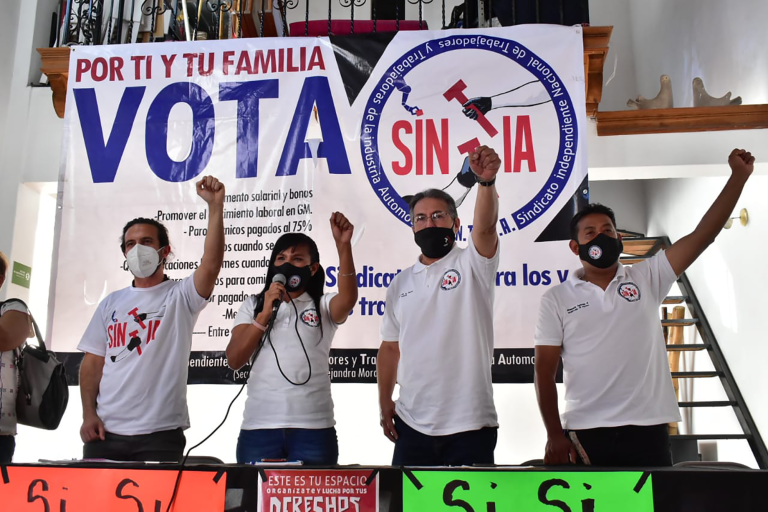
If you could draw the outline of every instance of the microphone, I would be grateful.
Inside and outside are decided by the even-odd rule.
[[[272,278],[272,283],[279,283],[285,286],[286,282],[286,277],[282,274],[277,274]],[[274,300],[272,307],[272,319],[275,318],[281,302],[282,302],[281,298]]]

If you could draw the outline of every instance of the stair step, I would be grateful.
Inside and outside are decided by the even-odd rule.
[[[630,257],[623,256],[625,257],[620,257],[619,261],[623,264],[628,265],[639,263],[646,260],[650,258],[651,257],[643,256],[638,256],[634,255]]]
[[[675,344],[671,345],[667,344],[666,347],[668,351],[697,351],[704,350],[709,348],[709,344]]]
[[[636,238],[624,239],[622,240],[624,249],[623,250],[624,253],[633,255],[642,256],[646,255],[661,243],[658,238],[646,238]]]
[[[698,323],[700,321],[695,318],[688,318],[684,319],[667,319],[661,321],[662,326],[668,327],[677,326],[690,326]]]
[[[617,233],[621,235],[623,239],[627,239],[642,238],[642,239],[647,238],[645,234],[628,230],[624,230],[619,228],[617,228]]]
[[[671,372],[672,378],[704,378],[717,377],[722,376],[722,372],[714,371],[694,371],[690,372]]]
[[[751,436],[747,434],[680,434],[678,435],[670,435],[670,439],[689,440],[723,440],[746,439],[751,439]]]
[[[701,407],[734,407],[738,405],[736,401],[697,401],[693,402],[679,402],[678,406],[682,408]]]
[[[689,299],[688,298],[687,296],[669,296],[664,299],[663,304],[680,304],[685,302]]]

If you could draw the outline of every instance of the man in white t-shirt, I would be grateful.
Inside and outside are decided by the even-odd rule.
[[[131,221],[124,227],[121,248],[134,278],[132,286],[111,293],[99,305],[78,346],[85,354],[80,370],[80,385],[83,408],[83,423],[80,433],[84,444],[83,457],[130,461],[180,461],[186,441],[183,432],[189,425],[186,397],[188,366],[194,325],[212,292],[224,257],[223,211],[225,188],[215,177],[207,176],[196,184],[198,195],[209,205],[208,224],[202,260],[193,274],[180,281],[170,280],[164,273],[166,259],[171,252],[167,229],[155,219],[138,218]]]
[[[23,302],[11,299],[0,304],[0,463],[10,463],[15,449],[15,438],[17,422],[16,415],[16,399],[18,391],[18,370],[16,366],[16,355],[14,351],[20,347],[31,334],[31,324],[28,311]],[[9,266],[9,262],[4,253],[0,252],[0,289],[4,284]]]
[[[564,283],[548,290],[542,298],[535,336],[535,383],[540,409],[547,433],[544,464],[585,463],[600,466],[670,466],[672,462],[669,446],[668,423],[681,420],[672,382],[660,320],[659,307],[679,275],[689,267],[715,238],[731,214],[753,168],[754,158],[747,151],[736,149],[728,156],[732,174],[723,190],[692,233],[645,261],[625,268],[618,260],[623,248],[612,209],[594,204],[576,214],[571,223],[571,250],[581,258],[582,268],[572,273]],[[566,408],[560,417],[555,379],[561,355],[563,361]]]
[[[493,353],[493,305],[495,278],[499,257],[497,228],[498,200],[494,183],[501,162],[494,150],[482,145],[470,155],[469,162],[479,184],[469,245],[465,250],[455,246],[455,235],[460,225],[453,197],[439,190],[431,189],[415,195],[409,204],[415,240],[421,249],[418,262],[395,276],[387,291],[386,309],[381,328],[382,343],[377,357],[377,366],[381,421],[385,436],[395,443],[393,465],[419,466],[493,464],[498,425],[492,392],[491,365]],[[397,403],[391,400],[396,381],[401,387]]]

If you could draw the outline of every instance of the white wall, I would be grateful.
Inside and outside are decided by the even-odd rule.
[[[378,395],[375,385],[334,384],[332,388],[340,449],[340,464],[389,465],[391,461],[393,446],[384,436],[379,426]],[[538,412],[534,390],[531,385],[504,384],[493,386],[500,425],[496,456],[496,464],[516,464],[543,457],[546,434]],[[82,444],[79,438],[82,411],[78,388],[70,386],[70,405],[57,431],[46,431],[20,426],[14,462],[34,462],[41,458],[55,460],[82,457]],[[205,438],[222,420],[229,403],[237,393],[239,386],[211,385],[195,385],[188,388],[191,428],[186,431],[187,449]],[[231,463],[235,462],[235,448],[242,418],[245,390],[233,407],[226,423],[210,440],[191,453],[199,455],[211,455]]]
[[[708,91],[718,97],[732,90],[734,96],[741,95],[745,103],[768,103],[768,32],[763,24],[768,17],[768,3],[763,0],[741,0],[730,2],[718,0],[631,0],[632,33],[635,69],[637,80],[637,94],[652,98],[659,90],[659,78],[662,73],[671,77],[676,107],[692,107],[692,94],[691,83],[694,77],[701,77]]]
[[[34,233],[36,229],[39,193],[30,194],[30,190],[19,187],[22,182],[56,182],[58,175],[63,121],[56,116],[51,103],[51,91],[47,88],[33,88],[28,86],[30,70],[34,66],[31,53],[35,51],[34,29],[36,20],[37,6],[35,2],[12,2],[4,8],[0,23],[0,65],[3,72],[0,76],[0,202],[0,250],[7,253],[10,259],[30,264],[34,250]],[[11,291],[10,283],[0,291],[0,299]],[[17,216],[17,210],[28,214]]]
[[[714,243],[687,271],[691,283],[749,408],[762,435],[768,438],[768,408],[765,401],[765,391],[768,387],[768,374],[765,370],[765,362],[768,358],[768,337],[765,332],[765,311],[768,306],[768,300],[762,290],[768,280],[768,269],[764,261],[768,231],[768,206],[763,195],[768,188],[768,176],[752,176],[735,211],[743,207],[748,209],[751,221],[747,227],[737,226],[722,232]],[[700,178],[694,179],[654,180],[647,184],[649,235],[668,235],[673,242],[693,230],[698,222],[724,185],[726,178]],[[694,428],[699,432],[706,431],[715,420],[700,413],[694,421]],[[703,383],[698,386],[713,386]]]
[[[590,190],[590,203],[601,203],[613,209],[617,219],[617,228],[646,234],[647,229],[646,188],[644,180],[624,180],[598,181],[590,180],[589,186]]]
[[[604,67],[604,85],[599,110],[606,111],[625,110],[627,99],[636,96],[635,91],[637,82],[635,72],[633,41],[632,35],[633,25],[629,0],[589,0],[590,24],[594,26],[614,26],[609,45],[609,50]]]

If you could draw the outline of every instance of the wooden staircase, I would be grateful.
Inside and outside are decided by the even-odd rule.
[[[698,441],[739,440],[747,440],[760,469],[768,469],[768,452],[719,346],[685,273],[679,278],[677,283],[682,295],[670,296],[663,301],[663,306],[685,306],[691,317],[683,318],[666,318],[666,308],[662,309],[661,324],[665,329],[665,339],[669,328],[695,325],[702,343],[685,343],[681,336],[677,343],[667,340],[667,353],[680,355],[695,351],[706,352],[712,362],[713,370],[703,371],[671,371],[677,389],[677,379],[699,379],[718,378],[728,400],[688,401],[679,401],[679,408],[731,408],[734,412],[743,433],[719,434],[671,434],[673,446],[677,443],[698,443]],[[668,237],[646,237],[641,234],[624,231],[620,231],[623,238],[624,251],[620,260],[625,266],[643,261],[651,257],[659,251],[671,245]]]

